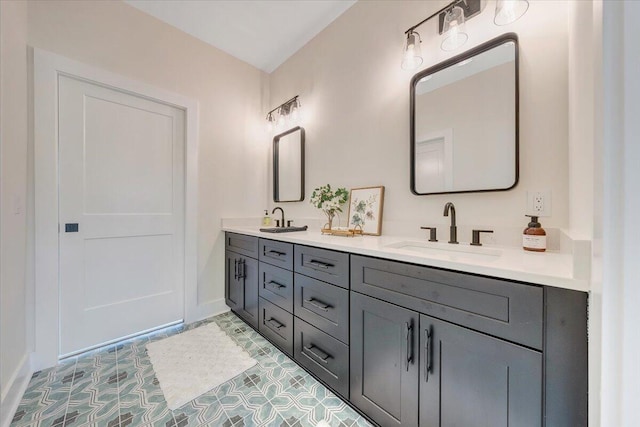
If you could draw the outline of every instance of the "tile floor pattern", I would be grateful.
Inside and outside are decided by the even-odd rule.
[[[327,421],[319,426],[346,427],[364,427],[370,425],[352,409],[237,317],[230,312],[186,326],[182,326],[130,340],[65,361],[56,367],[38,372],[34,374],[12,421],[11,427],[73,427],[77,426],[136,427],[140,426],[167,427],[205,426],[240,427],[266,426],[273,427],[299,427],[316,426],[322,420]],[[259,362],[256,366],[174,411],[169,410],[146,352],[146,344],[213,321],[217,323],[237,343]]]

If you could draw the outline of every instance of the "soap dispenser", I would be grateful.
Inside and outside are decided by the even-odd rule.
[[[268,210],[265,210],[265,212],[264,216],[262,220],[262,225],[265,226],[270,226],[271,224],[271,218],[269,215]]]
[[[538,217],[530,215],[525,215],[531,218],[527,228],[523,231],[523,249],[528,251],[541,252],[546,251],[546,232],[538,221]]]

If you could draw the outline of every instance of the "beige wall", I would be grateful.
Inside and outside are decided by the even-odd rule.
[[[325,183],[349,187],[385,185],[385,220],[445,226],[447,219],[442,216],[443,205],[450,200],[457,206],[459,224],[519,228],[525,226],[526,190],[552,190],[552,217],[541,219],[544,227],[566,227],[568,223],[567,126],[567,3],[554,1],[532,2],[526,15],[510,27],[498,27],[493,24],[493,1],[488,1],[485,12],[466,23],[470,38],[464,50],[509,31],[517,32],[520,44],[520,136],[521,158],[520,182],[514,190],[503,192],[432,196],[413,196],[409,188],[409,82],[415,71],[401,70],[400,65],[404,31],[442,6],[440,2],[384,1],[362,1],[357,3],[271,74],[270,93],[272,106],[298,93],[306,113],[306,193]],[[434,36],[436,19],[418,29],[423,39],[424,69],[451,56],[441,51]],[[305,202],[285,205],[289,217],[322,217],[309,203]]]
[[[258,216],[266,202],[264,183],[266,176],[268,146],[259,137],[263,131],[263,91],[266,75],[257,69],[146,14],[124,3],[112,1],[30,1],[29,6],[29,45],[43,49],[141,81],[197,100],[200,108],[199,145],[198,248],[199,304],[223,298],[223,240],[220,230],[220,217]]]
[[[27,149],[28,145],[27,104],[27,4],[19,1],[1,1],[0,6],[0,70],[1,80],[0,85],[1,111],[0,115],[1,141],[0,151],[1,163],[0,193],[1,201],[0,217],[1,221],[0,230],[0,352],[1,356],[0,369],[0,386],[3,404],[7,393],[28,355],[27,320],[26,307],[27,233],[25,208],[27,199]]]

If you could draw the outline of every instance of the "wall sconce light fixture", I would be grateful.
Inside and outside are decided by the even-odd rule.
[[[420,50],[421,37],[415,29],[438,15],[439,21],[438,30],[444,37],[440,48],[445,51],[455,50],[465,44],[468,39],[464,23],[481,12],[481,0],[455,0],[450,3],[430,16],[405,31],[406,39],[403,50],[403,57],[401,65],[403,69],[415,69],[423,63],[423,58]],[[494,23],[499,26],[507,25],[519,19],[528,9],[529,5],[528,0],[497,0],[494,19]]]
[[[278,129],[282,129],[287,121],[291,120],[294,121],[299,119],[301,105],[297,95],[286,101],[277,107],[268,112],[266,116],[268,131],[272,131],[274,128]]]

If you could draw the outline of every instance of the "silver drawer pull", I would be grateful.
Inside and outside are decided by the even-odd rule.
[[[286,286],[274,281],[270,281],[265,284],[269,285],[276,290],[279,290],[286,287]]]
[[[265,323],[268,323],[274,327],[275,329],[279,330],[283,327],[285,327],[285,325],[272,318],[271,318]]]
[[[311,355],[313,356],[321,362],[325,364],[328,364],[328,359],[332,358],[332,356],[319,349],[319,348],[312,344],[309,346],[303,346],[303,349]]]
[[[316,260],[312,260],[308,263],[311,265],[320,268],[327,269],[335,267],[335,265],[333,264],[327,263],[320,261]]]
[[[322,302],[313,298],[309,298],[304,301],[312,305],[317,308],[326,312],[329,310],[327,309],[334,308],[330,305]]]
[[[286,254],[286,253],[274,250],[271,250],[267,251],[268,254],[273,255],[280,257],[281,256],[285,256]]]

